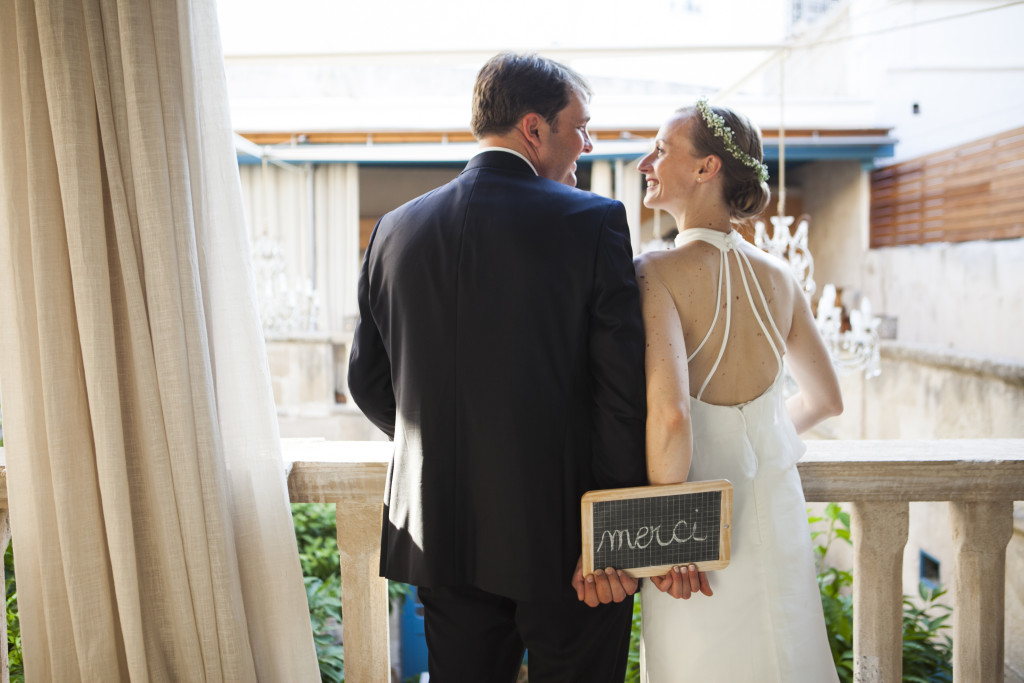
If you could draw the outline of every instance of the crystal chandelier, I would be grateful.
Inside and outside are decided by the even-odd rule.
[[[806,296],[810,297],[816,289],[816,284],[813,278],[814,270],[813,258],[807,246],[807,238],[809,223],[807,218],[803,217],[799,223],[795,232],[791,234],[790,227],[794,221],[794,216],[773,216],[769,218],[773,226],[772,236],[768,236],[763,221],[757,221],[755,225],[755,245],[770,254],[788,263],[794,276],[801,285]]]
[[[879,333],[880,318],[873,316],[869,299],[861,296],[858,307],[849,309],[848,316],[838,296],[836,287],[831,283],[824,285],[815,316],[816,325],[825,343],[834,364],[839,371],[846,373],[863,371],[868,379],[880,375]],[[771,216],[770,220],[773,226],[772,235],[768,235],[764,221],[756,221],[754,241],[756,246],[788,263],[809,302],[816,288],[813,258],[807,244],[809,219],[802,216],[795,231],[790,231],[795,217],[787,216]]]
[[[252,258],[259,305],[259,311],[264,333],[277,335],[303,333],[315,331],[319,308],[319,297],[311,282],[297,277],[294,286],[289,286],[285,270],[285,261],[279,240],[263,235],[253,245]]]

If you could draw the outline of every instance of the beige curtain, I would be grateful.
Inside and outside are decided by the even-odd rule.
[[[29,682],[198,681],[319,681],[287,498],[266,361],[256,309],[229,119],[216,13],[211,0],[0,0],[0,385],[26,674]]]

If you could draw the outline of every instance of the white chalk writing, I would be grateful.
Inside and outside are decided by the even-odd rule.
[[[642,526],[631,532],[631,529],[603,530],[596,552],[600,552],[607,541],[609,545],[608,552],[614,552],[622,549],[624,544],[631,550],[645,549],[655,542],[662,547],[677,543],[685,543],[692,540],[698,542],[706,540],[707,536],[698,536],[698,522],[689,523],[685,520],[679,520],[672,528],[671,536],[667,540],[663,540],[661,531],[662,525],[650,526]]]

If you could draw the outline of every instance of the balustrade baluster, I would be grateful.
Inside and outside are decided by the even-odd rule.
[[[909,519],[909,503],[854,502],[851,506],[851,531],[854,549],[853,591],[854,613],[854,679],[856,683],[898,683],[902,678],[902,563],[904,548],[908,539]]]
[[[379,500],[373,504],[336,501],[337,538],[341,563],[343,629],[346,680],[374,683],[390,683],[388,616],[388,581],[379,576],[381,505]]]
[[[1004,680],[1004,628],[1005,568],[1006,548],[1013,534],[1013,501],[955,502],[950,503],[950,516],[956,553],[954,583],[957,600],[957,613],[953,631],[953,667],[954,683],[981,681],[999,683]]]

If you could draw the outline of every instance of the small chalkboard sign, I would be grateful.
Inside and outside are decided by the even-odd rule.
[[[657,576],[664,574],[676,565],[696,564],[700,571],[721,569],[729,565],[731,533],[732,484],[725,479],[688,483],[590,491],[583,495],[581,504],[583,535],[582,567],[584,574],[592,573],[595,567],[620,569],[634,577]]]

